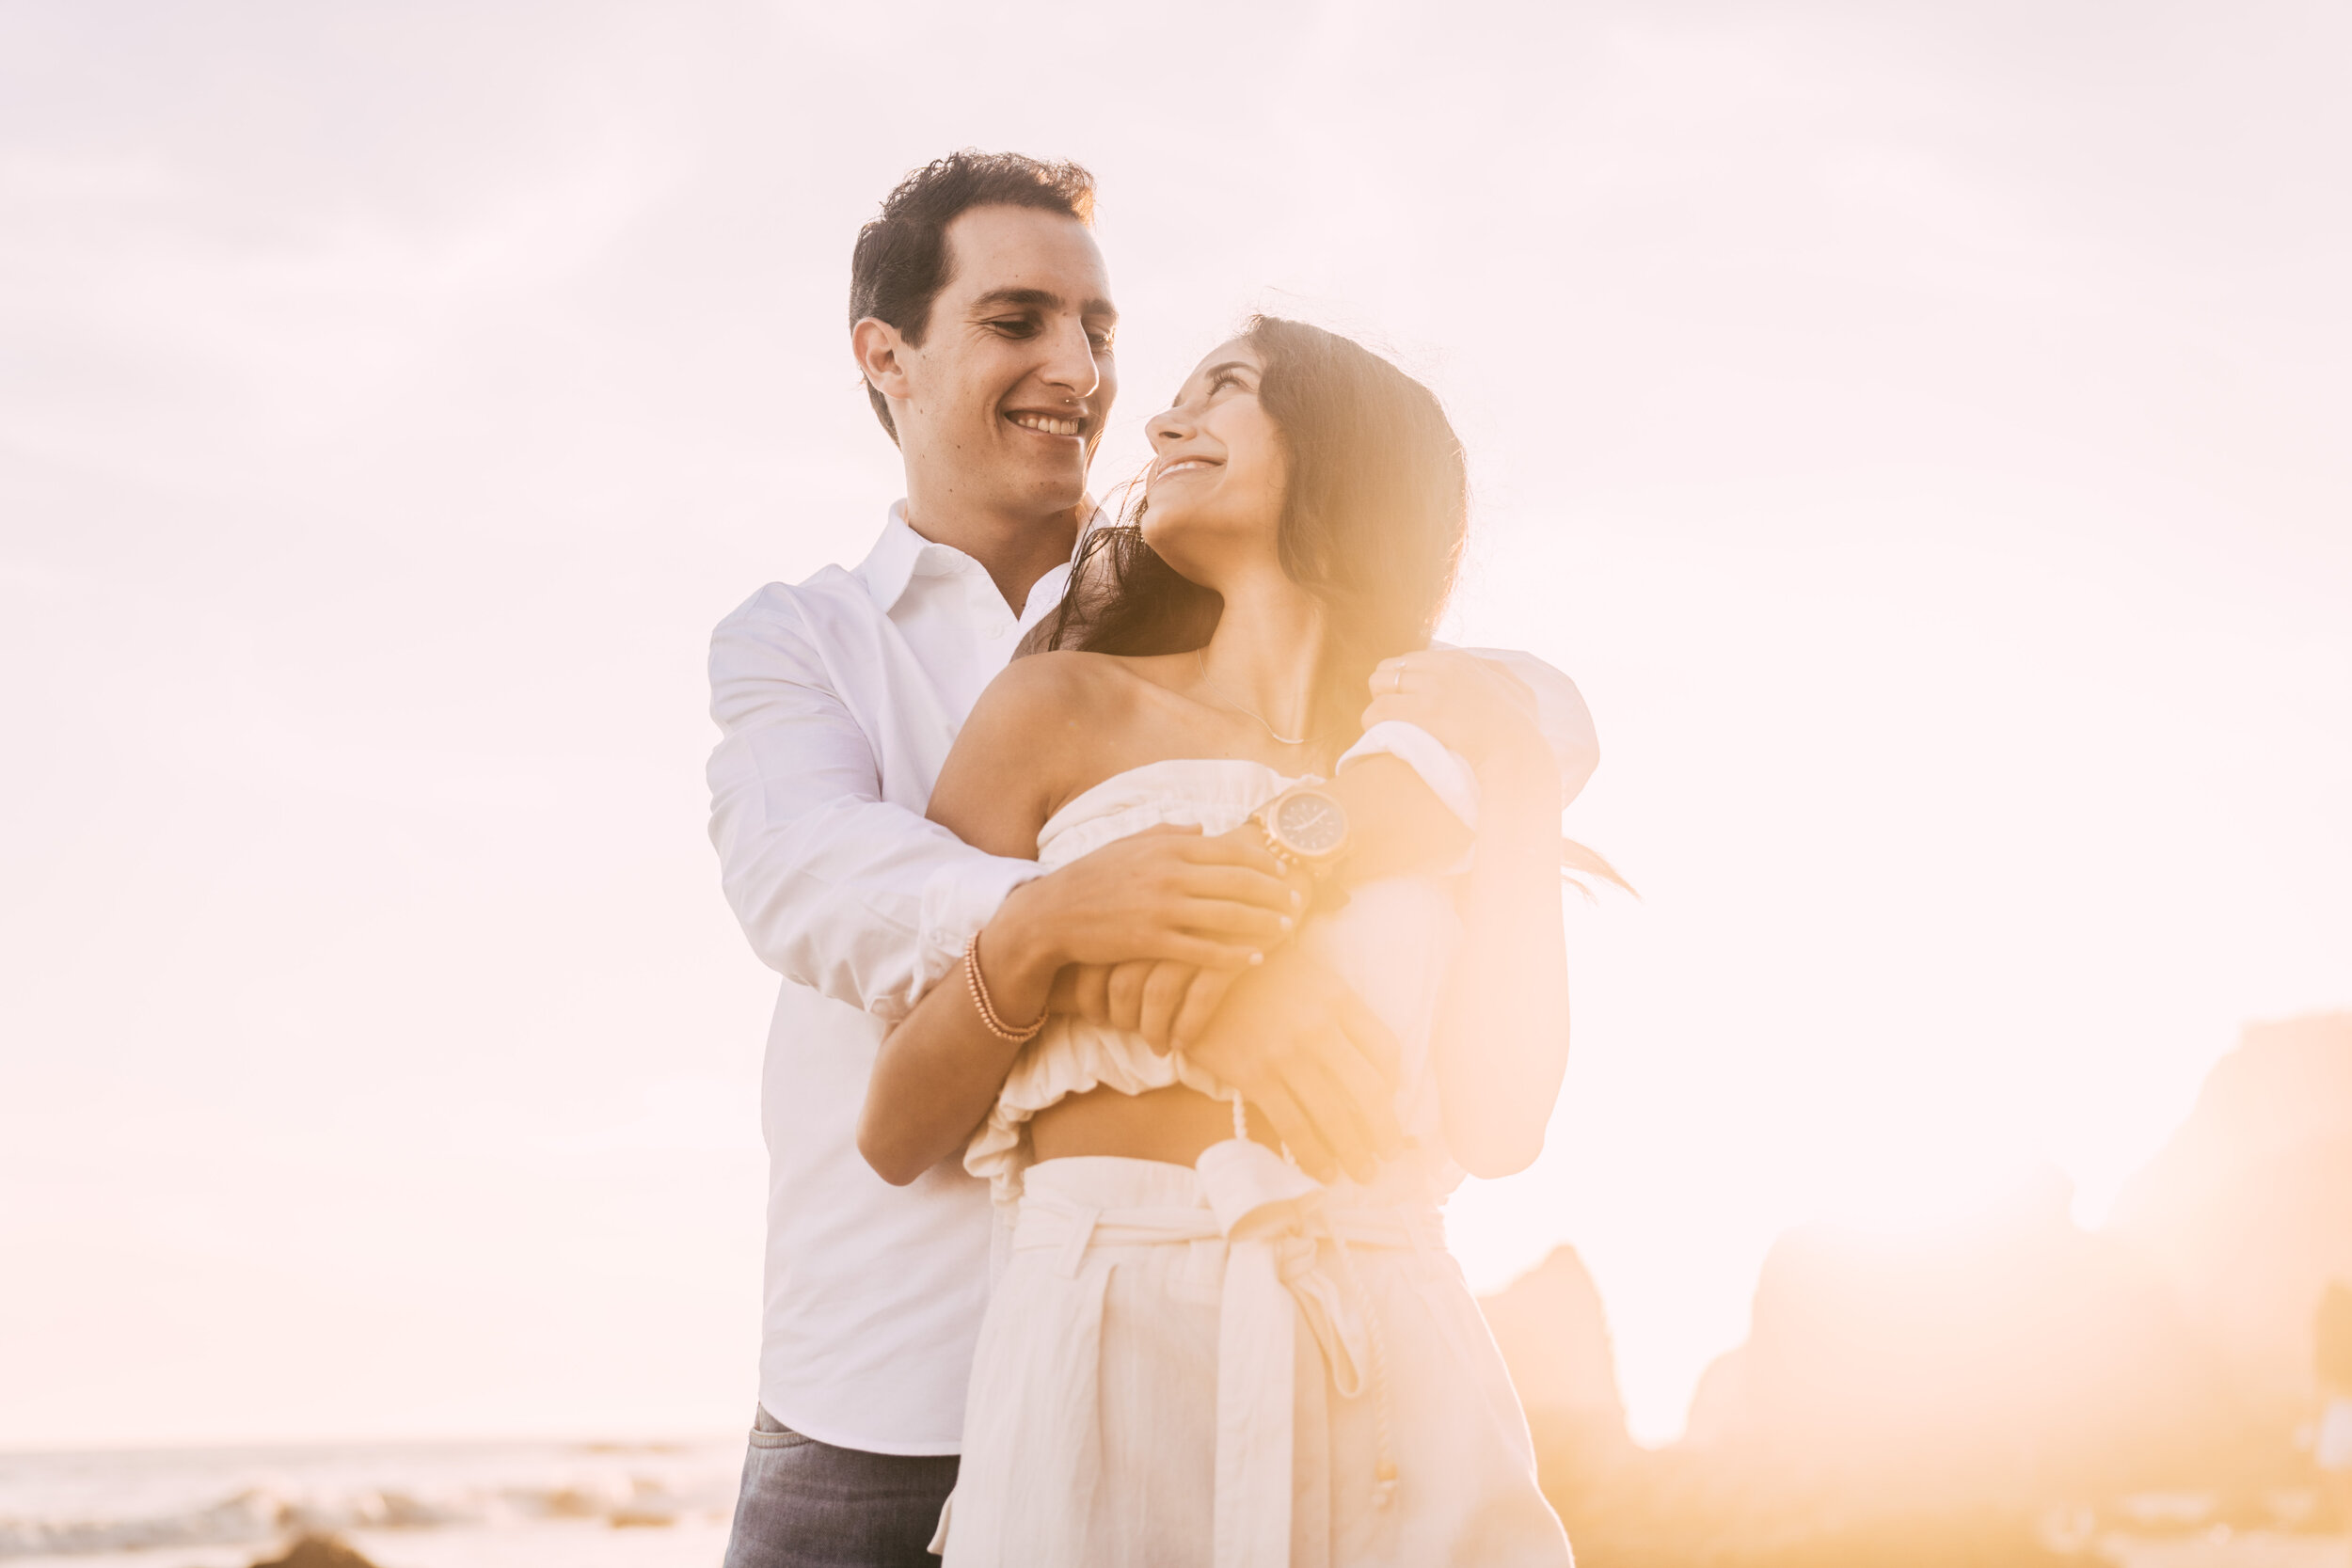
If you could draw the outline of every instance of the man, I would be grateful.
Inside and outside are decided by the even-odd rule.
[[[771,1173],[760,1394],[727,1568],[920,1563],[956,1469],[965,1385],[987,1288],[990,1219],[986,1188],[949,1161],[902,1189],[882,1182],[857,1152],[855,1130],[877,1045],[1007,898],[1023,896],[1038,867],[977,852],[922,816],[940,766],[972,702],[1060,595],[1089,503],[1085,479],[1116,390],[1116,309],[1091,230],[1092,178],[1076,166],[962,152],[910,175],[860,236],[852,258],[851,341],[876,414],[900,451],[907,488],[871,554],[852,572],[831,567],[795,588],[770,584],[720,625],[712,645],[713,712],[723,736],[710,762],[713,828],[726,894],[757,954],[784,976],[768,1048],[762,1111]],[[1329,978],[1280,954],[1225,996],[1215,1024],[1253,1050],[1232,1078],[1253,1103],[1286,1107],[1274,1124],[1311,1170],[1361,1162],[1375,1117],[1337,1087],[1363,1075],[1316,1067],[1366,1047],[1333,1026]],[[1476,809],[1468,771],[1422,732],[1385,724],[1334,783],[1371,846]],[[1281,864],[1244,845],[1172,837],[1125,845],[1139,873],[1119,879],[1144,927],[1153,892],[1208,866],[1278,879]],[[1074,1005],[1165,1034],[1167,954],[1114,951]],[[1588,717],[1566,679],[1519,655],[1513,663],[1574,794],[1595,765]],[[1467,688],[1498,678],[1483,660],[1439,654]]]

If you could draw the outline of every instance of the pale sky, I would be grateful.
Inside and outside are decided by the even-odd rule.
[[[1533,648],[1578,677],[1600,725],[1603,767],[1569,820],[1646,895],[1572,910],[1575,1060],[1542,1164],[1455,1201],[1456,1250],[1484,1288],[1570,1240],[1596,1271],[1640,1434],[1671,1437],[1704,1364],[1742,1337],[1756,1268],[1775,1233],[1815,1218],[1912,1227],[1966,1210],[2045,1162],[2071,1176],[2087,1224],[2172,1127],[2241,1020],[2352,1005],[2352,14],[2296,4],[1355,6],[1036,7],[0,5],[0,1445],[732,1429],[752,1405],[762,1179],[755,1096],[771,983],[731,924],[704,831],[707,628],[758,585],[862,555],[898,483],[847,358],[842,313],[850,236],[904,169],[961,144],[1078,157],[1099,174],[1125,388],[1096,479],[1133,471],[1143,420],[1247,309],[1264,306],[1370,334],[1440,389],[1473,448],[1478,527],[1458,635]]]

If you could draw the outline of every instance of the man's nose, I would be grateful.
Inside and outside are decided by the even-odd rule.
[[[1042,379],[1081,401],[1092,396],[1100,383],[1100,372],[1093,354],[1093,346],[1082,323],[1074,319],[1057,324],[1047,334],[1047,361],[1041,371]]]

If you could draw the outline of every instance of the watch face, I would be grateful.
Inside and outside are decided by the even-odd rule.
[[[1329,853],[1340,847],[1347,829],[1344,813],[1335,800],[1314,793],[1301,793],[1287,798],[1280,803],[1275,824],[1279,839],[1296,852],[1311,856]]]

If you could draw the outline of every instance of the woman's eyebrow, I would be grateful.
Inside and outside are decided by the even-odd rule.
[[[1207,368],[1200,373],[1205,377],[1211,378],[1228,372],[1242,372],[1255,374],[1258,368],[1247,361],[1226,361]]]

